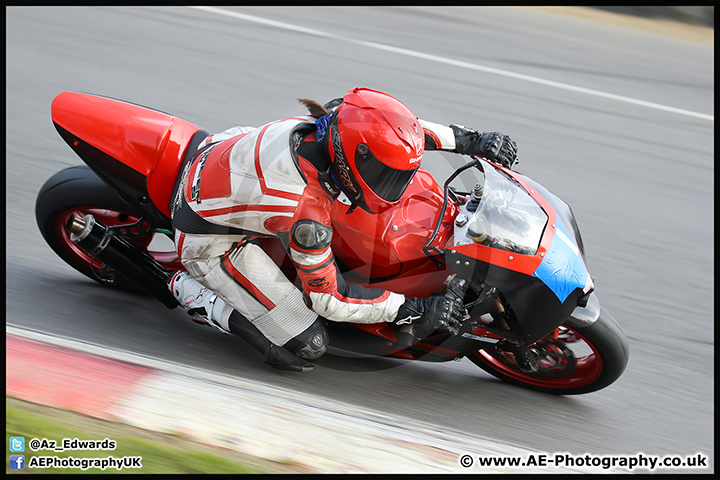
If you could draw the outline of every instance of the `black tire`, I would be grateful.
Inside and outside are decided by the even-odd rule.
[[[57,173],[45,182],[38,195],[35,208],[37,224],[45,240],[55,253],[63,259],[66,263],[85,276],[105,285],[126,290],[138,291],[134,284],[118,275],[111,275],[107,278],[102,278],[102,264],[70,241],[70,234],[65,231],[64,227],[71,214],[81,217],[88,213],[93,214],[97,220],[106,225],[112,225],[132,223],[139,220],[139,216],[132,211],[129,206],[88,167],[83,164],[67,168]],[[172,261],[174,252],[159,253],[147,251],[147,247],[152,239],[152,235],[146,238],[124,237],[140,250],[147,252],[169,268],[176,268],[177,263]]]
[[[513,354],[492,348],[480,350],[467,358],[490,374],[507,382],[548,393],[564,395],[583,394],[600,390],[610,385],[620,377],[626,368],[629,356],[629,346],[626,338],[617,322],[607,310],[601,307],[599,318],[593,323],[588,325],[571,317],[561,328],[558,338],[547,337],[535,344],[540,346],[540,350],[548,353],[549,362],[536,373],[525,373],[520,370],[514,360]],[[575,351],[580,346],[590,351],[581,356]],[[582,340],[585,345],[577,345]]]

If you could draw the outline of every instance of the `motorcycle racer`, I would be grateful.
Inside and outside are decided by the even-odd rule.
[[[517,145],[507,136],[497,132],[482,133],[457,125],[444,126],[418,119],[406,106],[388,94],[365,88],[352,88],[346,95],[323,106],[311,100],[303,100],[311,115],[286,118],[258,127],[237,127],[206,137],[178,177],[172,208],[172,219],[178,253],[187,272],[176,272],[169,284],[171,291],[194,320],[240,336],[261,352],[272,367],[294,371],[308,371],[327,348],[328,338],[324,321],[367,323],[391,322],[417,340],[436,330],[457,333],[465,313],[462,303],[440,294],[422,298],[408,298],[401,294],[346,282],[337,268],[331,246],[333,232],[329,210],[339,195],[346,195],[352,206],[377,214],[397,203],[420,165],[424,150],[442,150],[464,154],[481,155],[510,169],[516,161]],[[275,236],[282,241],[302,283],[302,290],[296,288],[262,249],[257,238]]]

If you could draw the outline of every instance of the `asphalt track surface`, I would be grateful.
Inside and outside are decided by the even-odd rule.
[[[545,12],[514,8],[448,9],[390,8],[223,8],[223,12],[188,8],[12,8],[6,8],[6,146],[7,324],[170,360],[355,403],[360,406],[426,420],[456,433],[468,432],[539,451],[602,455],[707,455],[714,471],[714,325],[713,46]],[[456,123],[509,134],[519,143],[520,171],[545,185],[573,206],[585,241],[588,266],[595,278],[598,297],[619,321],[630,341],[631,358],[624,376],[608,389],[584,396],[558,397],[510,386],[482,372],[468,361],[430,364],[326,355],[311,374],[302,375],[273,371],[240,340],[194,324],[179,310],[170,311],[152,300],[102,288],[65,265],[43,242],[34,220],[34,199],[43,182],[61,168],[80,163],[54,130],[50,118],[50,101],[64,89],[101,94],[167,111],[216,132],[237,124],[256,125],[302,112],[296,97],[330,100],[358,84],[392,93],[422,118],[444,124]],[[440,179],[461,162],[458,157],[434,154],[423,165]]]

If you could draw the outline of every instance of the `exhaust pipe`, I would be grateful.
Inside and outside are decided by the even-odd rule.
[[[179,305],[167,285],[171,277],[168,271],[150,256],[138,250],[132,246],[124,239],[115,235],[104,225],[96,221],[93,216],[88,214],[81,219],[72,214],[64,229],[70,233],[71,241],[82,248],[90,255],[98,259],[149,294],[171,309]]]

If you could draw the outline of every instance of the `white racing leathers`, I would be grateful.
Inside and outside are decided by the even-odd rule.
[[[274,344],[281,346],[308,328],[320,316],[332,321],[364,323],[392,322],[406,299],[403,295],[379,289],[368,289],[344,281],[337,268],[331,247],[332,233],[329,208],[340,193],[329,175],[330,160],[321,142],[316,141],[314,117],[303,116],[276,121],[260,127],[237,127],[208,137],[198,148],[193,158],[183,169],[172,207],[172,216],[176,245],[183,265],[194,278],[217,294],[252,323]],[[302,292],[289,280],[258,244],[257,238],[270,236],[281,238],[302,282]],[[454,140],[451,128],[425,122],[427,147],[453,150]],[[224,329],[229,330],[226,318],[218,319]],[[310,306],[304,301],[303,291]]]

